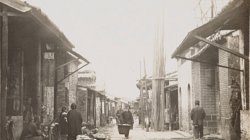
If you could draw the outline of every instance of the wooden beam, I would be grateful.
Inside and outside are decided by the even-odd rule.
[[[73,60],[72,60],[63,64],[56,67],[56,69],[59,69],[75,61],[78,61],[80,59],[75,59]]]
[[[67,78],[81,69],[89,64],[88,62],[87,64],[86,64],[74,71],[69,74],[62,79],[56,82],[56,84],[58,84],[63,81],[63,80]]]
[[[8,23],[7,8],[5,7],[4,6],[2,11],[4,15],[2,17],[2,27],[0,27],[2,29],[1,34],[2,34],[1,39],[2,40],[1,45],[1,55],[2,59],[1,66],[1,102],[1,138],[4,139],[6,138],[6,133],[3,132],[5,126],[6,120],[6,108],[7,92],[7,88],[8,68]]]
[[[11,17],[12,16],[26,16],[26,15],[18,13],[12,12],[7,12],[7,13],[0,12],[0,16],[5,16],[3,15],[8,14],[6,15]]]
[[[234,68],[226,66],[215,64],[209,62],[197,60],[197,59],[188,58],[180,56],[176,56],[176,58],[178,58],[191,61],[195,62],[204,63],[206,64],[215,66],[229,69],[237,71],[244,72],[244,70]]]
[[[234,54],[234,55],[244,59],[244,60],[249,61],[249,57],[246,56],[238,52],[234,51],[219,44],[208,40],[204,38],[197,35],[193,35],[193,37],[199,40],[211,45],[212,46],[225,51],[229,53]]]

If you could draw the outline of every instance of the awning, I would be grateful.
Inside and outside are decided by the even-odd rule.
[[[20,0],[0,0],[0,4],[1,3],[7,6],[16,10],[17,11],[22,13],[23,15],[31,18],[40,25],[46,29],[56,37],[64,46],[70,49],[75,47],[74,46],[65,36],[51,20],[39,9],[35,7],[30,5],[26,2],[24,2]]]
[[[0,0],[0,2],[18,11],[22,12],[26,12],[31,10],[31,7],[27,6],[27,4],[26,3],[21,1],[22,0]]]
[[[164,87],[165,89],[169,91],[173,91],[178,90],[178,84],[172,84],[174,85],[169,85]]]
[[[40,25],[46,29],[58,39],[62,44],[62,49],[63,49],[80,59],[86,62],[87,63],[89,63],[89,61],[82,56],[76,52],[71,49],[75,47],[74,46],[66,37],[51,20],[39,9],[35,7],[30,5],[27,3],[20,0],[0,0],[0,4],[1,3],[14,9],[33,19]]]
[[[234,0],[227,5],[218,16],[214,18],[207,23],[195,29],[188,33],[188,34],[177,49],[176,49],[172,55],[172,58],[175,57],[182,52],[187,49],[193,46],[201,40],[196,39],[195,36],[199,36],[205,38],[219,31],[220,30],[230,30],[236,27],[235,26],[234,22],[236,21],[233,19],[240,17],[244,11],[245,10],[247,9],[247,5],[244,0]]]

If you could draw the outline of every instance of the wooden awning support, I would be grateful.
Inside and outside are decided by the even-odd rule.
[[[60,65],[55,69],[59,69],[75,61],[78,61],[80,59],[75,59],[70,61],[69,61],[63,64]]]
[[[191,61],[196,62],[202,63],[215,66],[229,69],[237,71],[244,72],[244,70],[234,68],[222,65],[210,63],[210,62],[203,61],[191,58],[188,58],[180,56],[176,56],[176,58],[187,60]]]
[[[55,83],[58,84],[63,81],[63,80],[67,78],[81,69],[89,64],[90,63],[86,63],[86,64],[82,66],[76,70],[72,72],[60,80]]]
[[[235,55],[236,56],[237,56],[244,59],[244,60],[249,61],[249,57],[246,56],[242,54],[232,50],[221,45],[217,43],[210,41],[205,38],[201,37],[197,35],[193,35],[193,37],[199,40],[211,45],[212,46],[227,52]]]

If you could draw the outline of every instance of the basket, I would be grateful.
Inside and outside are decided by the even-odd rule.
[[[118,128],[119,134],[127,134],[131,127],[131,125],[125,124],[118,124]]]

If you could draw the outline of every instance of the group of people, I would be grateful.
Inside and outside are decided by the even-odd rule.
[[[76,140],[77,135],[83,134],[82,133],[81,129],[82,127],[82,117],[80,113],[76,110],[77,107],[75,103],[72,103],[71,106],[71,110],[67,113],[66,111],[66,107],[63,107],[59,117],[59,129],[61,137],[62,140]]]
[[[117,112],[116,114],[116,118],[117,124],[128,124],[130,125],[130,129],[134,128],[133,127],[134,121],[133,116],[130,110],[130,107],[128,106],[127,105],[125,109],[124,112],[120,106],[120,108]],[[126,134],[125,132],[125,137],[128,138],[129,136],[129,129]]]
[[[59,122],[58,120],[59,126],[59,131],[60,135],[59,135],[61,140],[76,140],[77,135],[81,134],[82,117],[80,113],[76,110],[76,106],[77,107],[75,103],[72,103],[71,105],[71,109],[68,113],[66,107],[62,107],[62,110],[59,116]],[[21,140],[48,140],[48,126],[44,129],[47,129],[47,131],[42,131],[39,119],[39,117],[29,117],[29,122],[25,125],[21,136]]]

